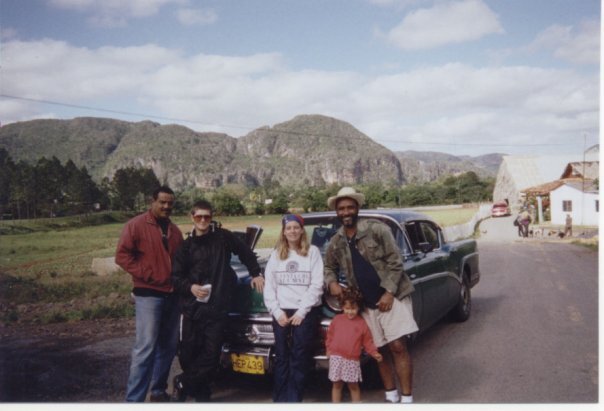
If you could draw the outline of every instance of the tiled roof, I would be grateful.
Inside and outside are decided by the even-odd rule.
[[[568,179],[563,179],[557,180],[536,186],[527,188],[521,191],[526,194],[537,195],[546,195],[564,185],[571,186],[579,191],[590,192],[598,192],[598,189],[595,184],[593,180],[584,180],[580,178],[570,178]]]
[[[559,180],[569,164],[580,163],[583,161],[584,154],[569,155],[562,156],[504,156],[503,160],[506,164],[506,169],[515,183],[517,189],[523,192],[527,189],[536,187],[541,185]],[[599,153],[589,153],[585,154],[585,161],[599,163]]]
[[[564,172],[560,178],[563,179],[573,177],[583,177],[587,179],[594,179],[598,178],[599,174],[599,161],[582,161],[580,162],[572,162],[568,164]]]

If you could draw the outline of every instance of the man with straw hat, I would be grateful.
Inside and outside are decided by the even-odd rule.
[[[325,283],[332,295],[339,295],[343,290],[337,279],[337,274],[340,270],[345,274],[348,285],[361,289],[367,309],[362,314],[370,328],[374,340],[385,360],[377,364],[386,392],[386,401],[412,403],[412,378],[413,370],[411,358],[407,348],[407,336],[418,330],[413,314],[410,294],[415,290],[404,270],[400,252],[389,227],[379,221],[371,219],[359,220],[359,209],[364,203],[364,195],[349,187],[342,187],[336,195],[329,198],[327,202],[329,208],[335,211],[342,225],[330,241],[325,257],[324,266]],[[393,370],[399,380],[403,396],[399,395],[393,375]]]

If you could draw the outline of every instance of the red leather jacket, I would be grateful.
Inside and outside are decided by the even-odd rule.
[[[162,242],[162,234],[161,229],[150,210],[133,218],[127,222],[123,229],[116,249],[115,262],[132,276],[134,288],[148,288],[163,292],[172,292],[173,288],[171,280],[172,258],[183,241],[183,234],[176,225],[170,222],[167,230],[168,252]]]

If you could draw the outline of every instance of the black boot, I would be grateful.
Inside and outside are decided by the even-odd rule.
[[[203,385],[198,391],[197,395],[195,397],[195,401],[198,402],[210,402],[211,392],[211,388],[207,385]]]
[[[174,377],[173,382],[173,390],[171,398],[171,402],[185,402],[187,398],[187,394],[184,387],[182,379],[182,374],[181,374]]]

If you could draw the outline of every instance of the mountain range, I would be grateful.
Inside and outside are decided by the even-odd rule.
[[[270,181],[286,185],[358,184],[376,182],[402,184],[431,182],[443,176],[473,171],[482,177],[495,177],[503,154],[492,154],[475,157],[450,155],[445,153],[412,151],[394,152],[379,144],[346,122],[321,115],[299,115],[290,120],[273,126],[262,126],[240,138],[213,132],[197,132],[179,125],[161,125],[152,121],[132,122],[103,118],[82,117],[69,120],[43,119],[8,124],[0,127],[0,147],[5,148],[14,161],[22,160],[33,163],[43,156],[49,158],[55,155],[62,163],[70,159],[79,167],[85,166],[92,177],[98,182],[104,177],[111,178],[117,169],[132,166],[151,167],[159,179],[176,189],[199,188],[215,188],[230,183],[241,183],[252,186],[261,185]]]

